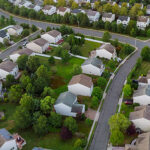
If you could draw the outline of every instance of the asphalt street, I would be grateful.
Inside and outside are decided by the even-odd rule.
[[[135,40],[134,38],[121,35],[113,33],[111,33],[112,37],[112,39],[116,39],[116,38],[121,42],[128,43],[138,48],[138,51],[127,60],[124,65],[122,65],[116,75],[111,84],[104,102],[99,118],[97,127],[95,131],[94,137],[91,144],[89,149],[92,150],[106,150],[107,148],[109,137],[109,130],[108,121],[112,114],[113,115],[116,111],[116,110],[118,102],[123,86],[125,80],[127,76],[135,64],[137,59],[140,55],[140,52],[143,47],[147,45],[150,46],[150,42],[146,42],[139,40]],[[20,23],[24,23],[33,24],[43,29],[46,29],[47,26],[54,27],[58,27],[61,25],[55,24],[47,23],[28,20],[22,19],[23,18],[14,17],[14,20]],[[102,31],[94,30],[87,29],[83,28],[72,27],[75,32],[77,33],[81,33],[86,35],[98,37],[102,37],[103,33]],[[0,58],[8,57],[7,56],[11,53],[6,53],[8,52],[0,54]],[[4,15],[5,17],[9,17],[9,15],[2,12],[0,12],[0,15]],[[11,49],[10,52],[13,52],[15,48],[15,47]]]

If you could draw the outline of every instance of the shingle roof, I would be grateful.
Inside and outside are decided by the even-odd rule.
[[[68,106],[72,107],[72,106],[76,100],[77,96],[73,94],[72,93],[67,91],[68,92],[61,93],[57,99],[55,103],[55,104],[59,104],[62,103]]]
[[[93,57],[94,58],[90,58],[86,60],[85,61],[82,65],[82,66],[86,65],[91,64],[96,67],[98,68],[102,68],[101,67],[103,64],[101,60],[97,58]]]
[[[111,13],[103,13],[102,17],[109,18],[111,18],[113,14]]]
[[[65,12],[67,8],[63,7],[59,7],[58,10],[61,12]]]
[[[106,44],[102,44],[100,47],[100,49],[104,49],[113,54],[115,51],[115,47],[108,43],[104,43]]]
[[[50,5],[45,5],[43,8],[43,9],[48,10],[49,10],[53,7]]]
[[[0,37],[4,38],[5,36],[6,38],[6,34],[7,34],[5,30],[1,30],[0,33]]]
[[[150,106],[137,106],[139,107],[135,107],[134,112],[131,112],[130,115],[130,120],[133,120],[143,118],[150,120]]]
[[[20,54],[21,55],[25,54],[29,56],[30,55],[34,52],[33,51],[27,48],[23,48],[25,49],[21,49],[19,50],[14,52],[13,54]]]
[[[56,30],[51,30],[53,31],[50,31],[47,33],[53,37],[56,37],[61,34],[60,32]]]
[[[81,9],[74,9],[70,12],[72,13],[76,13],[74,14],[79,13],[81,12]]]
[[[93,84],[92,79],[92,78],[86,75],[82,74],[74,76],[73,76],[70,82],[69,81],[69,85],[73,85],[78,83],[85,86],[90,88]]]
[[[150,85],[147,85],[143,86],[139,86],[138,90],[134,91],[133,97],[142,96],[142,95],[146,95],[150,96]]]
[[[149,17],[147,16],[139,16],[137,19],[137,21],[142,22],[147,22],[147,21]]]
[[[12,28],[16,30],[21,29],[23,27],[19,25],[14,25]]]
[[[17,65],[11,61],[9,60],[7,60],[1,63],[0,64],[0,69],[4,70],[8,72],[11,72]]]
[[[95,16],[97,12],[98,11],[86,10],[84,11],[86,12],[88,16]]]
[[[140,76],[138,80],[139,82],[144,83],[148,83],[147,77],[141,76]]]
[[[48,43],[45,39],[41,38],[40,38],[38,39],[37,39],[33,41],[31,42],[33,42],[40,46],[44,46],[47,42]]]
[[[118,19],[122,21],[127,21],[128,20],[128,16],[119,16]]]

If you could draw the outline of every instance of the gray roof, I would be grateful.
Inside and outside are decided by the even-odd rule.
[[[53,37],[56,37],[61,34],[60,32],[56,30],[51,30],[53,31],[50,31],[47,33]]]
[[[14,139],[12,135],[4,128],[0,129],[0,136],[2,136],[6,141]]]
[[[91,64],[96,67],[98,68],[102,68],[101,67],[103,64],[101,60],[97,58],[93,58],[95,57],[91,58],[90,58],[86,60],[85,61],[82,65],[82,66],[86,65]]]
[[[72,93],[67,91],[68,92],[61,93],[57,99],[55,103],[55,104],[59,104],[62,103],[68,106],[72,107],[72,106],[76,100],[77,96],[73,94]]]
[[[4,70],[8,72],[11,72],[17,65],[18,64],[11,62],[13,61],[7,60],[1,63],[0,64],[0,69]]]
[[[74,9],[70,12],[76,14],[81,12],[81,9]]]
[[[104,49],[113,54],[115,51],[115,47],[112,45],[108,43],[104,43],[106,44],[102,44],[100,47],[100,49]]]
[[[14,52],[13,54],[18,54],[22,55],[25,54],[29,56],[30,55],[35,52],[33,52],[33,51],[27,48],[23,48],[25,49],[21,49],[19,50]]]
[[[47,42],[48,43],[45,39],[41,38],[39,38],[37,39],[33,41],[31,41],[40,46],[44,46]]]
[[[5,30],[1,30],[0,33],[0,37],[4,38],[5,36],[6,38],[6,34],[7,34]]]
[[[138,16],[137,21],[140,22],[147,22],[149,18],[148,16]]]
[[[150,96],[150,85],[146,85],[144,86],[139,86],[138,90],[135,91],[133,95],[133,97],[145,95]]]
[[[113,17],[112,16],[112,13],[103,13],[102,17],[109,18]]]
[[[72,107],[71,112],[78,113],[82,113],[83,107],[83,105],[79,104],[74,104]]]
[[[150,3],[148,6],[147,4],[147,9],[150,9]]]
[[[122,21],[127,21],[128,20],[128,16],[119,16],[118,19]]]
[[[95,16],[97,12],[98,11],[86,10],[84,11],[86,12],[88,16]]]

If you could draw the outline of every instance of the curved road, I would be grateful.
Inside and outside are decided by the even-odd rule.
[[[143,47],[147,45],[150,46],[150,42],[146,41],[136,40],[133,38],[117,34],[113,33],[111,33],[112,37],[112,39],[116,39],[116,38],[121,42],[128,43],[138,48],[138,51],[127,60],[124,65],[121,66],[118,72],[112,82],[109,89],[102,108],[99,118],[97,127],[95,132],[94,137],[91,144],[89,149],[92,150],[106,150],[109,138],[109,130],[108,121],[112,114],[113,115],[116,111],[116,110],[118,102],[123,86],[125,80],[127,76],[135,64],[137,59],[140,55],[140,52]],[[47,26],[54,27],[59,27],[61,26],[57,24],[45,23],[46,22],[31,21],[17,17],[14,17],[14,20],[20,23],[27,23],[36,25],[43,29],[46,29]],[[91,36],[102,37],[103,33],[102,31],[94,30],[87,29],[83,28],[72,27],[73,29],[76,33],[80,33]],[[0,10],[0,15],[4,15],[6,17],[10,17],[8,16],[10,15],[6,14]],[[0,53],[0,57],[3,57],[3,53],[1,55]],[[9,54],[9,52],[5,52],[4,56],[7,53]]]

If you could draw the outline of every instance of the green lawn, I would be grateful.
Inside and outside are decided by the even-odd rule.
[[[17,105],[12,103],[0,103],[0,111],[4,111],[6,119],[4,121],[0,121],[0,128],[5,128],[11,132],[12,133],[18,133],[25,139],[27,143],[26,146],[23,147],[23,150],[30,150],[34,147],[36,146],[41,147],[47,148],[55,150],[73,150],[73,146],[75,141],[78,137],[75,136],[71,139],[67,141],[62,141],[60,137],[60,130],[59,128],[57,133],[57,131],[54,133],[48,133],[47,135],[43,136],[39,136],[34,133],[32,129],[23,130],[19,131],[15,128],[14,127],[14,120],[13,115],[16,109]],[[84,121],[78,121],[78,125],[79,132],[84,133],[85,136],[88,136],[89,132],[91,127],[87,125],[86,125]]]
[[[82,47],[80,49],[81,55],[87,57],[89,56],[90,52],[100,47],[102,45],[100,43],[89,41],[86,40]]]

